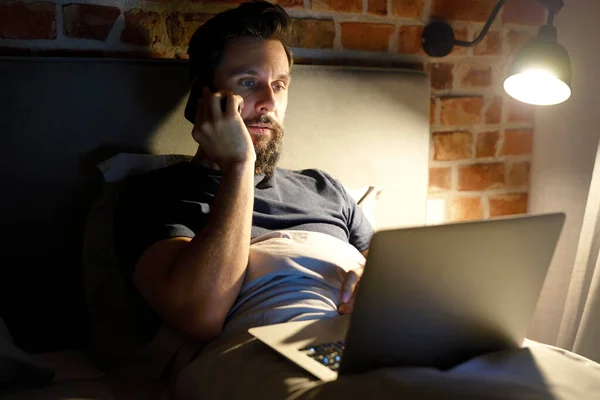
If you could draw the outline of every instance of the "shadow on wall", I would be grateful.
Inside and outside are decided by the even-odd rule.
[[[81,259],[82,238],[88,211],[100,189],[101,177],[95,165],[122,151],[145,153],[157,150],[155,132],[160,125],[187,96],[188,80],[187,63],[167,61],[136,61],[80,59],[2,59],[0,63],[0,150],[0,181],[3,186],[0,202],[1,218],[0,240],[3,260],[0,269],[0,311],[18,346],[32,353],[84,345],[88,343]],[[191,127],[182,117],[181,128],[174,132],[161,133],[160,145],[169,153],[172,149],[163,143],[176,143],[189,135]]]

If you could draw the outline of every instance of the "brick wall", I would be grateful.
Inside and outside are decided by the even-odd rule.
[[[423,28],[431,17],[451,20],[459,38],[469,40],[476,36],[497,0],[277,0],[294,18],[297,30],[295,54],[299,63],[338,63],[381,66],[407,66],[424,69],[432,78],[430,176],[430,199],[437,204],[446,220],[467,220],[527,212],[527,206],[534,118],[533,108],[509,99],[502,89],[502,82],[509,62],[521,45],[535,35],[538,26],[544,22],[545,12],[536,0],[512,0],[506,4],[484,42],[472,49],[457,48],[444,59],[430,59],[424,55],[419,42]],[[237,4],[237,0],[156,0],[4,1],[0,2],[0,55],[41,55],[126,57],[185,58],[186,45],[193,31],[213,14]]]

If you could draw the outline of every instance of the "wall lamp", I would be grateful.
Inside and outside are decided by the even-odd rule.
[[[569,55],[565,48],[557,42],[557,30],[553,25],[555,16],[564,5],[563,0],[538,0],[549,10],[547,24],[540,28],[538,35],[521,49],[514,59],[504,82],[504,89],[512,97],[523,102],[536,105],[552,105],[561,103],[567,100],[571,94],[571,65]],[[506,0],[499,0],[478,37],[470,42],[456,39],[452,28],[448,23],[439,21],[430,23],[425,27],[422,39],[423,48],[428,55],[434,57],[443,57],[449,54],[455,46],[473,47],[482,41]]]

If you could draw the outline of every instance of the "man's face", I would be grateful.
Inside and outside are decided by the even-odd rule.
[[[291,79],[288,58],[280,41],[274,40],[264,40],[252,38],[235,38],[228,43],[224,51],[221,62],[214,75],[215,88],[220,91],[229,91],[244,98],[244,106],[241,114],[251,136],[257,156],[256,167],[256,173],[270,173],[278,159],[283,139],[283,123],[287,106],[288,92]]]

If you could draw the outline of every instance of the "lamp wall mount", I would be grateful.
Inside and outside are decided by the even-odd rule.
[[[454,46],[471,47],[475,46],[482,41],[496,18],[502,7],[508,0],[499,0],[490,15],[486,23],[477,38],[472,41],[462,41],[456,39],[453,28],[447,22],[441,21],[434,21],[430,23],[425,27],[422,38],[422,44],[425,51],[429,56],[436,57],[443,57],[449,54],[453,50]],[[545,6],[548,10],[548,17],[547,26],[552,26],[554,21],[554,17],[564,5],[563,0],[537,0]]]

